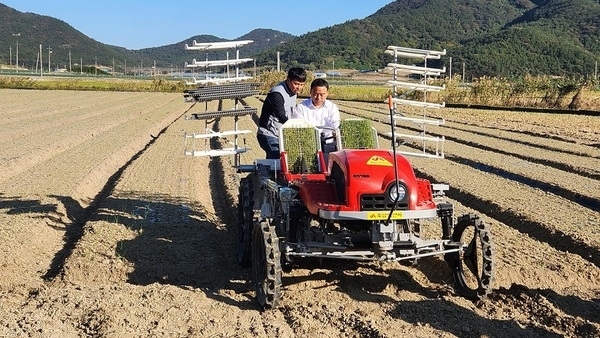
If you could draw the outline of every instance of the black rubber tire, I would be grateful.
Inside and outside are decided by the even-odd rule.
[[[249,268],[251,265],[251,251],[252,231],[254,227],[253,195],[254,195],[252,179],[248,177],[240,179],[240,184],[238,198],[238,221],[236,229],[236,254],[238,264],[243,268]]]
[[[267,221],[263,221],[256,225],[253,231],[252,250],[252,275],[256,293],[256,299],[259,305],[263,309],[270,309],[278,307],[282,297],[281,287],[282,285],[282,276],[281,257],[278,238],[274,226],[270,226]]]
[[[486,297],[492,290],[491,285],[493,280],[494,270],[494,249],[489,228],[476,214],[467,214],[458,218],[452,236],[452,240],[463,244],[461,252],[446,254],[445,259],[452,271],[457,292],[464,297],[473,300],[478,300]]]

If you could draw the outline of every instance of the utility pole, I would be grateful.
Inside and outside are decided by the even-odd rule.
[[[16,46],[16,71],[18,74],[19,68],[18,49],[18,37],[22,34],[18,33],[12,33],[13,37],[17,37]]]
[[[80,57],[80,76],[82,73],[82,66],[83,68],[82,61],[82,57]]]
[[[42,60],[43,56],[42,49],[42,44],[40,44],[39,47],[40,64],[40,77],[43,77],[43,65]]]
[[[97,57],[94,58],[95,62],[95,76],[97,76]]]
[[[72,71],[72,63],[71,56],[71,52],[69,49],[69,73],[73,72]]]
[[[48,47],[48,71],[50,74],[51,70],[51,61],[50,63],[51,58],[50,56],[52,52],[51,48],[50,47],[49,45]]]

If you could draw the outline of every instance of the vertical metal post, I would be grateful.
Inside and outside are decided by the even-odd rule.
[[[52,52],[50,45],[49,47],[48,45],[48,71],[50,74],[51,70],[51,56],[50,56]]]
[[[42,44],[40,44],[39,47],[40,64],[40,77],[44,76],[43,75],[43,71],[42,54],[43,56],[42,51]]]
[[[17,38],[16,43],[16,71],[18,74],[19,70],[19,62],[18,53],[19,55],[18,48],[19,46],[18,41],[18,37],[22,34],[20,33],[13,33],[12,36]],[[12,58],[10,59],[12,60]],[[12,63],[12,61],[10,62]]]

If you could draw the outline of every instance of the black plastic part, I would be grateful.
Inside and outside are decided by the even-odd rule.
[[[451,239],[453,224],[452,220],[453,214],[453,205],[449,203],[439,203],[437,206],[437,214],[441,221],[442,227],[442,239],[446,240]]]

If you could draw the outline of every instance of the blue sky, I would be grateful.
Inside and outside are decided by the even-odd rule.
[[[0,0],[0,2],[21,12],[29,12],[53,17],[62,20],[89,37],[103,43],[134,49],[160,46],[179,42],[195,35],[206,34],[228,39],[235,39],[257,28],[273,29],[289,33],[297,36],[354,19],[363,19],[394,0],[303,0],[299,1],[265,0],[217,0],[171,1],[147,0],[140,1],[120,0],[89,1],[67,0]]]

